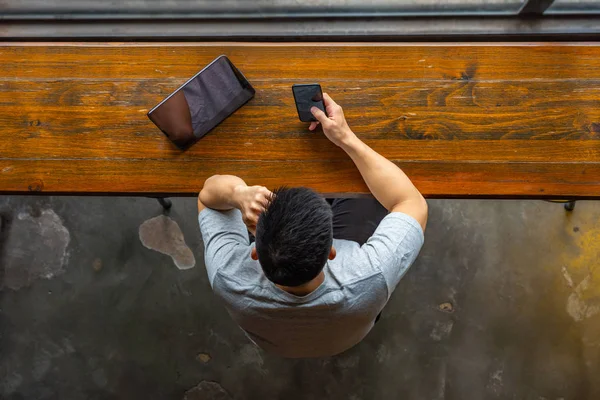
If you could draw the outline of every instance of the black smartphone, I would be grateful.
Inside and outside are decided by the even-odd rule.
[[[255,90],[243,75],[226,56],[222,55],[214,60],[165,99],[149,111],[147,115],[168,138],[178,147],[183,150],[187,148],[205,135],[252,98],[255,94]]]
[[[317,121],[309,110],[314,106],[326,113],[323,98],[322,90],[320,84],[293,84],[292,89],[298,114],[300,121],[306,122]]]

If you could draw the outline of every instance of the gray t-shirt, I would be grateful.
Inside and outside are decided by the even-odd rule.
[[[362,246],[352,241],[334,239],[333,244],[337,252],[336,258],[327,262],[324,270],[325,280],[314,292],[302,297],[283,291],[266,278],[258,261],[252,259],[248,235],[239,210],[221,212],[205,208],[199,215],[200,228],[205,246],[205,261],[209,280],[215,294],[223,300],[230,315],[256,344],[265,349],[285,357],[316,357],[333,355],[344,351],[361,341],[373,327],[375,318],[385,305],[399,281],[416,258],[424,241],[423,230],[416,220],[405,214],[396,212],[388,214],[382,221],[371,238]]]

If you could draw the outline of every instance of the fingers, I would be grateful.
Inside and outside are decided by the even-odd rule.
[[[255,234],[256,227],[261,213],[264,212],[272,198],[273,194],[270,190],[263,186],[250,186],[252,187],[247,187],[248,191],[243,203],[242,218],[243,221],[251,233]]]
[[[255,186],[250,187],[252,198],[256,200],[263,197],[267,197],[267,198],[273,195],[273,193],[267,188],[263,186],[257,186],[259,185]]]
[[[258,221],[258,215],[253,213],[248,213],[250,214],[247,214],[242,218],[244,223],[248,229],[248,230],[254,234]]]
[[[271,200],[273,196],[273,194],[270,190],[265,187],[261,187],[258,194],[259,196],[257,200],[258,202],[262,204],[263,208],[260,212],[264,211],[264,209],[268,205]]]
[[[323,99],[325,107],[333,106],[337,106],[337,104],[327,93],[323,93]]]
[[[262,188],[261,186],[261,194],[262,192],[265,196],[270,197],[274,194],[267,188],[263,186]]]
[[[320,123],[316,121],[313,122],[312,121],[309,127],[309,130],[312,131],[313,131],[317,128]]]
[[[250,206],[250,209],[257,214],[257,215],[261,213],[265,210],[269,203],[269,198],[264,196],[261,197],[256,199],[254,203]]]
[[[337,104],[327,93],[323,93],[324,102],[327,113],[330,117],[337,117],[342,111],[342,107]]]
[[[258,220],[259,214],[255,212],[250,212],[252,213],[249,213],[243,217],[243,222],[248,226],[255,226],[258,222]]]
[[[268,205],[272,198],[273,194],[270,190],[263,186],[254,186],[254,192],[248,206],[251,211],[256,214],[256,219],[258,219],[258,215],[264,211]]]
[[[313,106],[311,109],[311,112],[314,117],[321,123],[324,125],[329,122],[329,120],[326,114],[322,111],[316,107]]]

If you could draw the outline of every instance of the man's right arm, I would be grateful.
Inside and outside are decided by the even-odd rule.
[[[344,117],[342,108],[333,101],[325,92],[324,101],[328,116],[316,107],[312,107],[312,112],[322,126],[325,134],[332,142],[342,148],[353,160],[370,190],[377,200],[390,212],[402,212],[414,218],[424,230],[427,222],[427,203],[421,194],[402,170],[393,163],[376,152],[358,138],[349,127]],[[310,130],[315,129],[317,123],[311,123]]]

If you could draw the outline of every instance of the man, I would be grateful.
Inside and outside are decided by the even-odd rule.
[[[223,300],[230,314],[254,342],[266,350],[288,357],[316,357],[333,355],[344,351],[358,343],[368,334],[399,281],[416,258],[423,243],[427,216],[427,203],[406,175],[394,164],[377,153],[361,141],[351,130],[346,122],[342,109],[324,92],[324,101],[328,116],[314,106],[311,111],[318,121],[311,123],[309,129],[314,130],[320,123],[327,138],[344,150],[355,163],[375,199],[336,199],[330,204],[308,188],[280,188],[273,193],[261,186],[248,187],[239,177],[217,175],[207,179],[198,199],[200,228],[205,246],[205,261],[210,283],[216,295]],[[249,242],[248,230],[256,236],[255,246]]]

